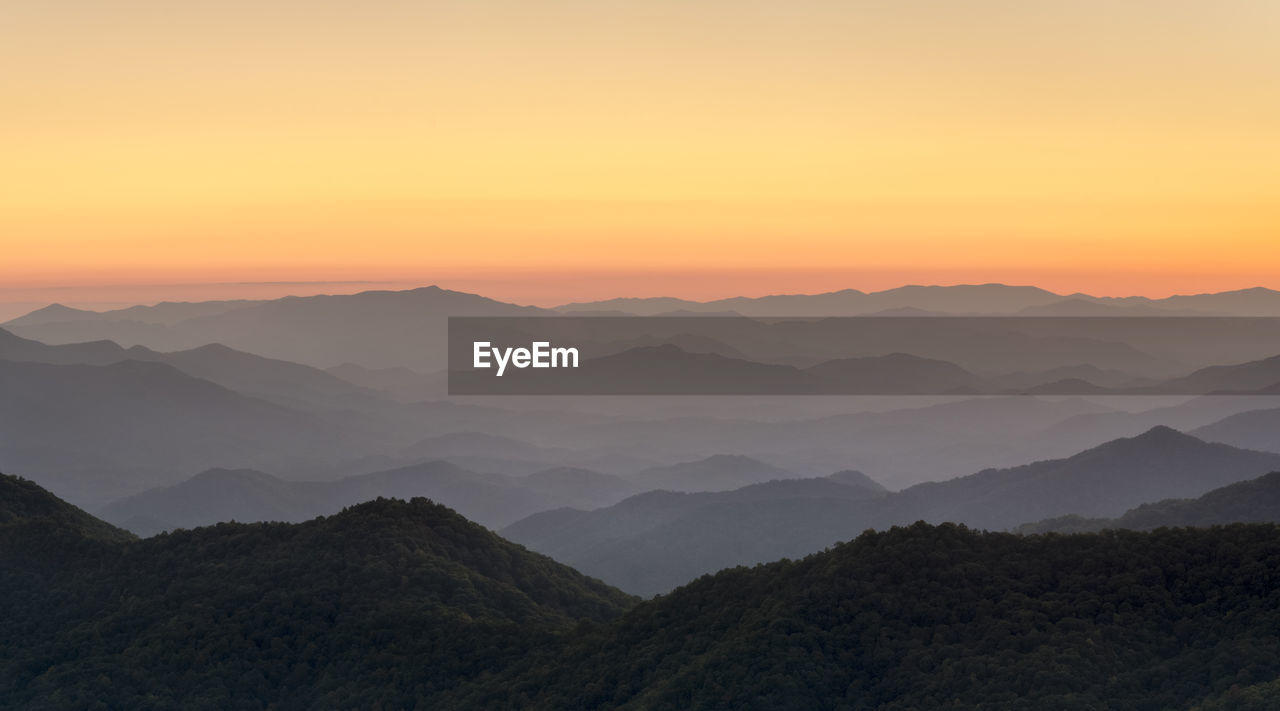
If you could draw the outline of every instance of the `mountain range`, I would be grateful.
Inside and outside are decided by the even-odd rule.
[[[250,522],[278,521],[297,522],[337,512],[350,505],[380,497],[410,498],[424,497],[443,502],[480,524],[497,528],[539,511],[566,506],[605,507],[639,491],[638,487],[618,477],[587,470],[564,467],[550,468],[521,478],[470,471],[445,461],[433,461],[329,481],[288,481],[257,470],[212,469],[170,486],[158,487],[119,500],[100,508],[97,513],[106,520],[143,536],[180,528],[192,528],[227,521]]]
[[[1034,287],[989,284],[950,286],[910,286],[870,293],[850,289],[826,294],[747,297],[700,302],[677,299],[619,299],[542,309],[505,303],[479,296],[431,286],[403,291],[369,291],[356,294],[291,297],[266,301],[225,301],[157,304],[96,313],[54,304],[0,325],[19,335],[57,345],[108,339],[126,346],[143,345],[158,351],[177,351],[214,343],[263,356],[325,368],[351,364],[369,369],[410,368],[428,372],[444,368],[443,336],[447,316],[527,316],[579,312],[655,315],[679,312],[690,315],[716,313],[763,317],[941,314],[946,315],[1105,315],[1280,316],[1280,292],[1259,288],[1212,294],[1176,296],[1163,299],[1094,297],[1082,294],[1060,295]],[[918,356],[951,360],[944,355],[901,348]],[[1087,313],[1080,313],[1080,304],[1091,304]]]
[[[1142,297],[1097,297],[1081,294],[1062,295],[1034,287],[997,284],[948,286],[905,286],[877,292],[866,292],[850,289],[820,294],[775,295],[760,297],[738,297],[702,302],[671,298],[620,298],[590,302],[576,302],[556,307],[557,311],[618,312],[640,315],[655,315],[680,310],[688,312],[729,312],[747,316],[773,317],[862,315],[901,309],[956,315],[1020,314],[1025,315],[1205,315],[1280,316],[1280,292],[1260,287],[1211,294],[1181,295],[1158,299]],[[1084,303],[1092,306],[1088,312],[1076,311]]]
[[[301,452],[317,458],[336,457],[361,447],[355,444],[356,434],[321,418],[241,394],[162,363],[128,360],[106,365],[54,365],[0,360],[0,457],[7,467],[23,466],[45,484],[84,502],[102,501],[164,482],[175,471],[197,471],[212,465],[272,467]]]
[[[1119,529],[1148,530],[1164,527],[1202,527],[1226,525],[1236,523],[1280,523],[1280,470],[1255,479],[1229,485],[1209,492],[1195,499],[1169,499],[1138,506],[1115,518],[1088,518],[1074,515],[1054,518],[1017,527],[1017,532],[1027,534],[1054,532],[1072,533]]]
[[[1196,497],[1214,489],[1280,469],[1280,454],[1250,451],[1202,440],[1159,426],[1139,436],[1110,442],[1065,459],[1044,461],[1006,469],[992,469],[945,481],[920,484],[893,494],[858,488],[841,496],[828,480],[781,481],[727,492],[692,495],[656,492],[628,498],[610,507],[587,511],[569,509],[541,512],[501,530],[502,535],[634,593],[644,595],[663,593],[702,574],[725,568],[808,554],[870,528],[884,528],[916,521],[955,522],[987,529],[1006,529],[1030,521],[1071,514],[1087,517],[1117,516],[1138,505],[1162,499]]]
[[[160,350],[175,350],[213,343],[267,357],[324,368],[353,363],[370,368],[403,367],[433,369],[443,368],[445,349],[443,338],[447,316],[537,315],[554,313],[536,308],[516,306],[478,296],[431,286],[405,291],[371,291],[350,295],[322,295],[261,301],[164,304],[97,313],[60,308],[44,309],[1,325],[20,335],[49,343],[73,343],[108,338],[124,345],[143,345]]]

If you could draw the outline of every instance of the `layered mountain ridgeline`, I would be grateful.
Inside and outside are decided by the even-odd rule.
[[[291,458],[323,459],[362,450],[358,431],[320,417],[253,398],[186,374],[166,364],[127,360],[108,365],[61,365],[0,361],[0,456],[6,469],[22,469],[52,489],[73,494],[78,503],[107,500],[160,483],[174,471],[193,471],[217,464],[240,466],[272,466]]]
[[[49,345],[0,329],[0,360],[66,365],[108,365],[130,360],[170,365],[189,375],[210,381],[241,393],[287,405],[322,406],[349,406],[364,404],[375,397],[374,393],[329,373],[300,364],[263,357],[235,350],[216,343],[181,351],[162,353],[140,346],[125,348],[111,341],[99,341],[58,345]]]
[[[1280,469],[1280,454],[1250,451],[1202,441],[1166,427],[1157,427],[1137,437],[1116,440],[1065,459],[1038,462],[1008,469],[991,469],[947,481],[922,484],[885,496],[832,495],[830,488],[795,482],[777,482],[769,496],[750,496],[754,488],[682,498],[674,494],[644,494],[595,511],[559,510],[537,514],[501,530],[505,536],[631,592],[646,595],[664,592],[701,574],[736,565],[762,563],[779,557],[804,555],[870,528],[880,529],[921,520],[937,523],[956,522],[987,529],[1005,529],[1034,520],[1074,514],[1086,517],[1113,517],[1146,502],[1199,496],[1214,489]]]
[[[1089,518],[1078,516],[1065,516],[1019,526],[1015,531],[1028,534],[1054,532],[1069,533],[1089,532],[1120,528],[1125,529],[1148,530],[1163,527],[1201,527],[1234,523],[1261,523],[1280,522],[1280,470],[1255,479],[1230,485],[1210,492],[1196,499],[1170,499],[1139,506],[1116,518]]]
[[[51,306],[2,325],[23,336],[51,343],[74,343],[104,339],[166,351],[183,350],[215,342],[260,355],[326,368],[350,364],[369,369],[408,368],[428,373],[445,366],[443,335],[447,316],[520,316],[580,312],[638,314],[739,314],[752,317],[838,316],[911,314],[974,315],[1090,315],[1115,316],[1180,315],[1280,316],[1280,293],[1263,288],[1156,300],[1096,298],[1081,294],[1061,295],[1032,287],[986,285],[910,286],[873,293],[848,290],[826,294],[737,298],[703,303],[672,299],[620,299],[544,310],[495,301],[482,296],[432,287],[399,291],[372,291],[355,294],[290,297],[267,301],[168,303],[99,313]],[[996,332],[981,337],[983,354],[971,353],[969,347],[916,349],[910,339],[879,353],[832,352],[822,360],[861,355],[881,355],[895,350],[953,362],[966,369],[993,362],[1014,343],[1023,344],[1021,365],[1035,369],[1075,365],[1087,360],[1100,367],[1147,370],[1173,362],[1133,351],[1122,336],[1111,343],[1075,338],[1067,352],[1092,355],[1073,363],[1045,357],[1053,348],[1027,361],[1025,339],[997,343],[1008,334]],[[711,338],[722,343],[717,352],[747,354],[751,359],[779,362],[752,350],[730,340]],[[1229,349],[1198,364],[1226,363],[1246,359],[1225,357]],[[773,356],[788,355],[784,339],[770,339],[784,348]],[[680,342],[696,350],[705,349],[686,340]],[[705,344],[706,333],[696,335]]]
[[[1280,408],[1259,409],[1228,416],[1221,420],[1193,430],[1192,434],[1208,440],[1221,442],[1240,447],[1270,451],[1280,451]]]
[[[874,511],[885,492],[859,484],[851,485],[828,478],[776,480],[727,492],[683,493],[659,490],[631,497],[613,506],[591,511],[560,509],[535,514],[500,531],[502,535],[541,552],[554,551],[557,558],[632,593],[646,595],[660,594],[694,578],[723,568],[809,554],[862,529],[851,529],[851,511]]]
[[[178,484],[149,490],[96,509],[98,515],[143,537],[168,530],[209,525],[225,521],[250,522],[272,521],[297,522],[339,511],[350,505],[378,497],[410,498],[423,497],[444,503],[470,519],[495,529],[542,510],[570,506],[593,508],[613,504],[639,491],[637,487],[624,479],[584,469],[564,467],[546,469],[527,476],[515,477],[471,471],[443,461],[433,461],[329,481],[288,481],[254,469],[210,469]]]
[[[924,525],[867,534],[801,560],[727,570],[637,606],[634,599],[512,544],[431,502],[378,500],[302,524],[227,524],[139,541],[92,538],[81,512],[67,520],[35,513],[59,531],[0,526],[0,706],[26,709],[137,708],[769,709],[1108,709],[1123,711],[1260,708],[1280,675],[1280,611],[1273,602],[1280,580],[1280,527],[1259,525],[1043,537],[979,533],[954,525]],[[33,489],[0,486],[0,511],[24,511]]]
[[[1280,293],[1262,287],[1213,294],[1181,295],[1162,299],[1093,297],[1083,294],[1062,295],[1034,287],[984,284],[948,286],[907,286],[876,292],[867,292],[851,289],[821,294],[776,295],[761,297],[740,297],[703,302],[671,298],[621,298],[602,301],[573,303],[558,307],[557,311],[618,312],[642,315],[653,315],[681,310],[688,312],[729,312],[750,316],[792,317],[797,316],[841,316],[910,311],[959,315],[982,314],[1015,314],[1061,316],[1184,314],[1207,315],[1280,316]]]
[[[102,518],[142,536],[180,528],[189,528],[222,522],[297,521],[334,513],[351,504],[379,497],[411,498],[426,497],[445,504],[483,525],[498,528],[538,512],[568,507],[591,509],[609,506],[637,493],[663,488],[681,491],[723,491],[775,479],[795,479],[796,474],[748,457],[715,454],[702,460],[643,470],[629,479],[578,467],[548,467],[526,475],[514,476],[471,470],[448,461],[430,461],[329,481],[286,480],[255,469],[209,469],[175,485],[154,488],[94,509]],[[429,438],[417,451],[466,452],[471,445],[502,445],[517,453],[539,452],[538,448],[503,438],[475,436]],[[845,483],[882,492],[884,488],[858,472],[843,472]]]
[[[215,343],[264,356],[323,368],[352,363],[371,368],[405,367],[429,370],[442,368],[445,361],[443,337],[448,316],[540,315],[552,312],[495,301],[484,297],[431,286],[403,291],[369,291],[356,294],[291,297],[265,301],[166,304],[100,313],[69,310],[33,314],[2,324],[20,335],[50,343],[72,343],[102,339],[163,350],[177,350]]]
[[[442,506],[420,500],[377,500],[301,524],[227,524],[132,542],[98,540],[88,548],[83,513],[37,528],[0,526],[0,706],[25,709],[108,708],[152,709],[301,708],[398,708],[433,705],[446,691],[481,679],[559,641],[581,623],[611,621],[635,602],[625,594],[504,540]],[[0,510],[9,510],[23,501],[6,485]]]
[[[796,478],[795,474],[786,470],[746,456],[721,454],[694,461],[646,469],[631,476],[630,480],[645,490],[663,489],[672,491],[689,492],[723,491],[775,480]]]
[[[1162,499],[1195,497],[1227,484],[1250,479],[1280,468],[1280,454],[1239,449],[1223,444],[1206,442],[1164,426],[1158,426],[1139,436],[1111,441],[1065,459],[1045,461],[1004,469],[991,469],[948,481],[919,484],[894,497],[895,506],[912,520],[955,521],[983,528],[1003,529],[1043,517],[1067,513],[1095,516],[1117,516],[1136,505]]]

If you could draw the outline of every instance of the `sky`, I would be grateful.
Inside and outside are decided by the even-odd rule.
[[[39,302],[51,293],[79,294],[83,303],[139,300],[137,294],[258,295],[266,282],[297,293],[357,289],[354,283],[437,284],[539,305],[627,294],[700,298],[934,283],[1006,282],[1105,295],[1193,293],[1280,283],[1280,2],[1259,0],[1212,3],[1178,0],[764,1],[760,0],[329,1],[0,0],[0,300]]]

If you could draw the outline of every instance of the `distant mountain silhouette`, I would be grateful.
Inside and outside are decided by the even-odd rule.
[[[687,495],[657,492],[632,497],[610,507],[589,512],[568,510],[542,512],[503,529],[503,535],[639,595],[666,591],[701,574],[736,565],[749,565],[784,556],[801,556],[870,528],[883,528],[917,521],[956,522],[983,528],[1005,529],[1032,520],[1072,514],[1088,517],[1115,516],[1141,503],[1200,495],[1218,487],[1280,469],[1280,454],[1247,451],[1205,441],[1159,426],[1138,437],[1113,441],[1070,457],[999,470],[988,470],[947,481],[921,484],[890,495],[849,488],[842,497],[832,481],[825,490],[810,482],[777,482],[734,491]]]
[[[775,421],[703,416],[673,416],[660,412],[640,418],[599,419],[570,426],[577,434],[566,446],[590,446],[619,455],[687,461],[728,452],[764,459],[805,476],[822,476],[843,468],[858,468],[893,489],[995,465],[1006,466],[1041,458],[1065,456],[1113,438],[1139,433],[1156,423],[1138,422],[1132,413],[1118,413],[1106,405],[1075,398],[1055,400],[1027,397],[994,397],[938,402],[922,398],[902,399],[895,409],[831,415],[784,417]],[[1077,416],[1115,415],[1090,426],[1082,433],[1067,432],[1040,439],[1041,433]],[[1212,421],[1243,407],[1235,405],[1191,421],[1193,426]],[[617,474],[634,471],[578,462],[577,465]],[[807,404],[775,397],[762,402],[796,407]]]
[[[173,325],[188,319],[219,314],[261,303],[261,300],[222,300],[201,302],[163,302],[153,305],[141,305],[99,312],[66,307],[60,304],[53,304],[10,321],[5,325],[25,326],[87,321],[110,322],[130,322],[165,325]]]
[[[9,321],[4,325],[15,326],[34,325],[63,322],[77,320],[93,320],[98,319],[103,315],[99,312],[73,308],[58,303],[54,303]]]
[[[859,470],[842,470],[829,475],[828,478],[839,483],[846,485],[864,489],[874,492],[882,492],[887,493],[888,491],[884,486]]]
[[[368,368],[405,367],[436,371],[444,367],[447,316],[539,315],[553,313],[536,308],[511,305],[480,296],[430,287],[401,291],[370,291],[347,295],[327,295],[244,302],[211,302],[142,307],[71,321],[46,322],[47,317],[35,317],[36,323],[23,323],[24,317],[5,323],[17,334],[59,344],[107,338],[129,345],[139,344],[158,350],[176,350],[216,342],[241,351],[323,368],[352,362]],[[141,321],[150,316],[155,322]]]
[[[1154,385],[1156,381],[1149,379],[1144,379],[1123,371],[1112,369],[1103,369],[1089,364],[1082,364],[1035,372],[1009,373],[991,377],[992,382],[1011,390],[1026,391],[1043,385],[1076,380],[1104,389],[1121,389]]]
[[[822,380],[832,392],[845,392],[861,394],[957,394],[991,391],[992,384],[952,363],[940,360],[923,358],[903,353],[894,353],[885,356],[848,358],[829,361],[804,369],[804,372]]]
[[[539,511],[565,506],[590,507],[607,506],[637,492],[636,486],[622,479],[584,469],[557,467],[520,478],[469,471],[449,462],[435,461],[327,481],[289,481],[255,470],[211,469],[174,485],[149,490],[111,503],[97,510],[98,516],[143,536],[167,530],[195,527],[229,521],[247,522],[268,521],[300,522],[321,515],[333,514],[352,504],[380,497],[411,498],[423,496],[450,506],[482,524],[497,528]]]
[[[687,353],[708,353],[736,359],[749,360],[740,350],[721,340],[700,334],[682,333],[669,336],[654,336],[610,342],[607,347],[615,354],[636,348],[670,345],[674,346]]]
[[[1259,287],[1222,292],[1191,295],[1177,295],[1161,299],[1152,300],[1151,303],[1162,307],[1192,310],[1207,314],[1242,316],[1280,316],[1280,291]]]
[[[1116,392],[1114,390],[1094,383],[1082,378],[1065,378],[1043,383],[1022,390],[1025,394],[1076,395],[1104,394]]]
[[[1238,523],[1269,523],[1280,522],[1280,470],[1255,479],[1229,485],[1209,492],[1195,499],[1170,499],[1142,505],[1128,511],[1118,518],[1088,518],[1077,516],[1067,516],[1021,525],[1016,530],[1020,533],[1029,534],[1053,532],[1072,533],[1117,529],[1149,530],[1161,527],[1195,526],[1200,527]]]
[[[1035,287],[985,284],[948,286],[907,286],[871,293],[850,289],[820,294],[777,295],[761,297],[739,297],[702,302],[670,298],[624,298],[566,304],[557,311],[618,311],[640,315],[650,315],[677,310],[690,311],[731,311],[748,316],[847,316],[906,309],[958,315],[1007,314],[1068,316],[1193,314],[1203,315],[1280,316],[1280,292],[1259,287],[1221,293],[1177,296],[1160,299],[1141,297],[1096,297],[1083,294],[1060,295]]]
[[[1213,366],[1200,369],[1186,376],[1167,380],[1151,387],[1152,391],[1187,392],[1233,394],[1244,394],[1264,392],[1280,383],[1280,355],[1270,358],[1238,364]]]
[[[407,291],[369,291],[351,295],[292,297],[268,301],[226,313],[181,321],[175,328],[186,333],[197,334],[207,342],[217,342],[262,355],[320,367],[328,367],[350,362],[372,368],[403,367],[431,370],[444,368],[445,359],[446,322],[448,316],[528,316],[552,313],[537,308],[517,306],[474,295],[431,286]]]
[[[352,406],[373,399],[373,392],[311,367],[237,351],[220,344],[212,344],[185,351],[162,353],[139,346],[124,348],[110,341],[51,345],[20,337],[0,328],[0,360],[56,364],[107,365],[129,360],[170,365],[189,375],[208,380],[241,393],[288,405]]]
[[[1280,408],[1271,408],[1234,414],[1216,422],[1194,429],[1191,434],[1209,441],[1220,442],[1238,447],[1275,452],[1280,452]]]
[[[252,398],[162,364],[129,360],[101,366],[0,361],[0,466],[20,470],[81,504],[100,502],[168,481],[174,471],[200,470],[212,466],[274,466],[286,458],[297,459],[335,457],[341,452],[359,451],[354,433],[340,423]]]
[[[556,467],[536,472],[525,477],[519,482],[526,488],[557,501],[562,506],[590,509],[613,504],[642,490],[638,485],[623,478],[578,467]]]
[[[452,457],[484,455],[490,457],[551,463],[560,462],[572,454],[570,450],[541,447],[515,438],[479,432],[461,431],[429,436],[400,451],[401,456],[437,459],[448,459]]]
[[[97,515],[139,535],[150,536],[165,530],[194,527],[222,522],[302,521],[323,513],[335,513],[343,507],[317,512],[321,485],[285,481],[256,470],[210,469],[173,486],[150,490],[116,502],[98,510]]]
[[[566,508],[538,513],[501,530],[502,536],[538,551],[556,551],[557,559],[636,594],[649,595],[661,593],[705,573],[736,565],[749,565],[782,557],[806,555],[836,540],[830,537],[833,528],[845,529],[849,512],[872,508],[885,494],[823,478],[775,480],[730,491],[693,493],[654,491],[634,496],[612,506],[591,511]]]
[[[21,337],[8,330],[0,328],[0,359],[11,361],[56,364],[70,364],[103,365],[127,359],[125,349],[113,342],[103,340],[72,344],[51,346],[41,342]]]
[[[1135,437],[1115,440],[1065,459],[1040,462],[1007,469],[992,469],[947,481],[920,484],[893,496],[894,508],[903,516],[933,521],[954,521],[985,528],[1006,528],[1031,520],[1072,513],[1093,517],[1116,516],[1142,503],[1164,499],[1198,496],[1217,487],[1254,477],[1280,468],[1280,455],[1206,442],[1161,425]]]
[[[1059,300],[1062,296],[1034,287],[1010,286],[998,284],[952,286],[906,286],[884,291],[868,293],[852,289],[820,294],[775,295],[762,297],[739,297],[702,302],[665,298],[628,298],[564,305],[556,309],[564,311],[618,310],[640,315],[651,315],[678,310],[691,311],[729,311],[748,316],[835,316],[859,315],[906,308],[945,313],[1011,313],[1030,305],[1050,303]]]
[[[794,473],[749,457],[722,454],[695,461],[647,469],[630,477],[634,483],[646,489],[661,489],[684,492],[724,491],[773,480],[797,478]]]
[[[327,368],[326,372],[355,385],[377,391],[384,396],[400,402],[415,402],[442,397],[448,392],[446,373],[423,373],[404,367],[378,368],[368,368],[352,363],[345,363],[341,365]]]
[[[1192,312],[1158,308],[1149,304],[1124,305],[1104,302],[1091,298],[1077,296],[1046,304],[1028,306],[1018,310],[1017,315],[1057,317],[1063,316],[1078,317],[1117,316],[1128,317],[1188,315]]]

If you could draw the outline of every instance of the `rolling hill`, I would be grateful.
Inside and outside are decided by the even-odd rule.
[[[503,672],[492,685],[470,689],[458,705],[535,709],[595,708],[791,710],[826,709],[1108,709],[1112,711],[1188,710],[1198,704],[1249,698],[1280,678],[1280,640],[1272,632],[1280,622],[1273,595],[1280,578],[1280,530],[1275,525],[1043,537],[973,532],[962,527],[916,525],[862,536],[805,559],[723,571],[636,607],[621,619],[545,656]]]
[[[75,541],[81,527],[69,523],[58,537],[0,524],[0,681],[0,704],[8,708],[43,709],[92,707],[213,709],[264,705],[296,707],[361,707],[432,705],[449,691],[484,678],[558,639],[583,622],[607,623],[634,603],[626,595],[503,540],[444,507],[417,498],[412,501],[377,500],[301,524],[223,525],[137,541]],[[0,511],[12,508],[12,491],[0,488]],[[38,562],[21,553],[39,544],[47,550]]]
[[[1273,601],[1280,579],[1280,528],[1270,525],[1046,536],[982,533],[947,523],[868,532],[802,559],[720,571],[645,603],[519,547],[427,500],[376,500],[300,524],[227,524],[141,540],[96,536],[82,515],[45,517],[56,498],[0,478],[0,512],[21,512],[0,528],[0,705],[39,711],[81,707],[222,709],[227,708],[674,709],[806,710],[813,709],[1107,708],[1113,711],[1263,709],[1280,675],[1280,614]]]

